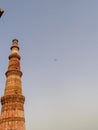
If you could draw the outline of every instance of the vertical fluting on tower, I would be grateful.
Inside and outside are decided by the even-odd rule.
[[[5,72],[6,77],[6,81],[5,86],[4,96],[1,97],[1,104],[2,106],[0,118],[0,130],[25,130],[25,126],[24,109],[24,104],[25,98],[22,94],[22,85],[21,80],[22,74],[20,66],[20,60],[21,58],[19,54],[18,40],[16,39],[15,38],[12,42],[12,45],[10,49],[11,49],[11,54],[9,56],[9,60],[8,69],[6,73]]]

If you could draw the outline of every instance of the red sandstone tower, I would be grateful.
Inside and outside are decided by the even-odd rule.
[[[15,39],[11,42],[13,42],[11,48],[11,54],[9,56],[9,60],[8,69],[6,73],[5,72],[6,78],[6,82],[5,87],[4,96],[1,97],[1,104],[2,106],[0,118],[0,130],[25,130],[25,126],[24,109],[24,104],[25,98],[22,94],[22,85],[21,81],[22,73],[20,67],[20,58],[21,58],[19,54],[18,40],[16,39]]]

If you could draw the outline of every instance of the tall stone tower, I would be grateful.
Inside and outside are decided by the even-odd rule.
[[[11,54],[9,56],[9,60],[8,69],[6,73],[5,72],[6,78],[6,82],[5,87],[4,96],[1,97],[1,104],[2,106],[0,118],[0,130],[25,130],[25,125],[24,108],[24,104],[25,98],[22,94],[22,85],[21,81],[22,73],[20,67],[20,60],[21,58],[19,54],[18,40],[16,39],[15,38],[12,42],[11,50]]]

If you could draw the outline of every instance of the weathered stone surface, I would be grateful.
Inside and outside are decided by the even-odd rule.
[[[20,66],[20,57],[19,53],[18,40],[16,39],[14,39],[11,47],[11,54],[9,56],[9,60],[8,69],[6,73],[5,72],[6,77],[6,81],[5,86],[4,96],[1,97],[1,103],[2,107],[0,117],[0,130],[25,130],[25,123],[24,110],[24,106],[25,98],[22,94],[22,85],[21,80],[22,74]]]

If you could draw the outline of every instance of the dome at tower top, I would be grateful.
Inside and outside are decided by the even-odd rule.
[[[17,39],[13,39],[12,42],[11,51],[13,48],[17,48],[19,50],[18,44],[18,40]]]
[[[18,44],[18,38],[17,40],[16,38],[11,41],[13,42],[17,42]]]

